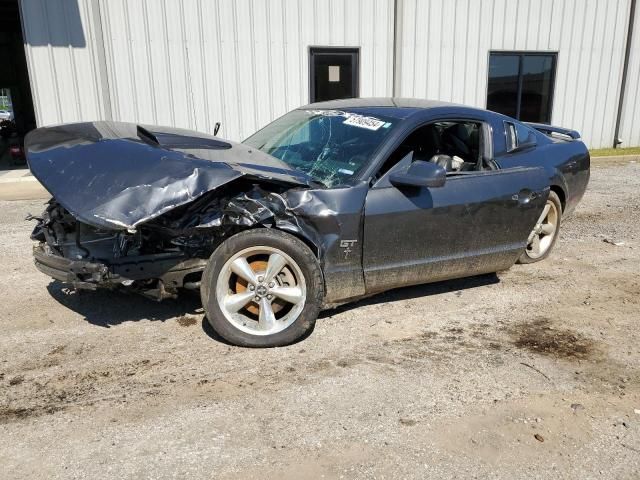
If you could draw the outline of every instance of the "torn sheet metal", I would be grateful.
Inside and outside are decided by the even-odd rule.
[[[116,122],[92,122],[41,128],[29,133],[25,142],[29,167],[34,175],[61,205],[79,220],[95,227],[119,230],[130,230],[177,207],[193,201],[203,195],[243,176],[294,186],[306,186],[311,181],[306,174],[292,169],[278,159],[247,146],[186,130],[152,127],[144,127],[141,132],[135,124]]]
[[[155,230],[180,248],[189,251],[189,255],[208,257],[215,246],[229,236],[240,230],[257,227],[274,228],[288,232],[304,240],[312,249],[320,261],[325,279],[326,297],[329,302],[336,298],[355,297],[364,293],[364,283],[361,267],[361,254],[362,211],[368,188],[365,182],[345,188],[327,189],[302,189],[298,188],[271,190],[255,185],[245,190],[239,189],[237,185],[225,187],[190,204],[160,217],[144,225],[146,230]]]
[[[203,198],[201,206],[195,203],[184,212],[179,212],[177,218],[167,215],[161,217],[147,225],[149,229],[160,228],[177,243],[189,244],[195,247],[200,242],[205,245],[212,239],[223,238],[239,230],[257,226],[269,228],[276,228],[296,234],[315,246],[316,253],[322,258],[327,246],[319,227],[318,221],[332,224],[326,229],[333,232],[340,231],[340,222],[337,212],[333,212],[311,192],[302,190],[292,195],[293,191],[287,192],[276,192],[266,190],[255,184],[249,191],[221,192],[212,199]]]

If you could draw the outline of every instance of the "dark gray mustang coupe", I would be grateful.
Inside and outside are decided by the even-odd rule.
[[[26,140],[30,170],[53,196],[33,232],[35,264],[45,274],[80,289],[129,288],[159,300],[176,296],[181,289],[199,289],[208,320],[218,334],[236,345],[261,347],[287,345],[311,331],[320,310],[392,288],[500,271],[518,262],[529,263],[547,258],[558,236],[562,217],[571,212],[582,197],[589,179],[590,157],[577,132],[546,125],[523,123],[493,112],[445,103],[408,99],[351,99],[309,105],[288,113],[239,144],[197,132],[114,122],[70,124],[37,129]]]

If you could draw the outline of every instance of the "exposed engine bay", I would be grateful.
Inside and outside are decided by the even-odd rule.
[[[179,288],[195,290],[199,288],[201,274],[211,253],[226,238],[244,228],[256,225],[271,227],[284,219],[285,200],[277,190],[270,192],[247,182],[235,182],[232,194],[229,187],[206,194],[194,202],[175,209],[132,230],[115,230],[99,228],[79,221],[55,200],[51,199],[41,217],[30,217],[38,221],[31,238],[40,244],[33,248],[37,266],[46,273],[79,289],[113,288],[124,286],[158,300],[175,297]],[[59,257],[59,262],[69,263],[56,275],[51,265],[51,257]]]
[[[133,232],[106,230],[97,228],[78,221],[52,198],[30,237],[40,242],[34,249],[36,267],[58,280],[72,284],[76,289],[95,289],[99,287],[115,288],[125,286],[158,300],[175,296],[179,287],[195,289],[199,288],[199,281],[206,259],[191,256],[167,239],[153,234],[145,228]],[[59,272],[53,262],[59,256]]]

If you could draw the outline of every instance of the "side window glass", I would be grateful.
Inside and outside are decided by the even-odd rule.
[[[506,147],[508,152],[514,151],[516,149],[521,145],[527,142],[532,132],[532,130],[522,124],[509,122],[505,122]]]
[[[517,142],[516,129],[514,124],[509,122],[505,122],[506,146],[507,152],[513,151],[517,146]]]
[[[516,124],[516,134],[518,146],[519,145],[523,143],[526,142],[531,132],[531,130],[527,127],[521,124]]]
[[[374,183],[378,181],[400,162],[413,161],[420,161],[436,163],[444,168],[448,174],[453,175],[480,171],[493,168],[489,165],[485,165],[483,159],[483,147],[485,143],[482,123],[477,121],[452,119],[433,122],[419,127],[406,137],[403,141],[387,159],[373,179]]]

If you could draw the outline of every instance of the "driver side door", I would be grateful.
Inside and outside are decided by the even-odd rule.
[[[387,179],[400,166],[396,165],[369,190],[365,203],[363,255],[363,267],[367,293],[398,287],[493,272],[508,268],[514,263],[526,246],[527,238],[543,208],[549,191],[547,176],[542,168],[534,167],[476,171],[448,175],[442,187],[395,187]]]

